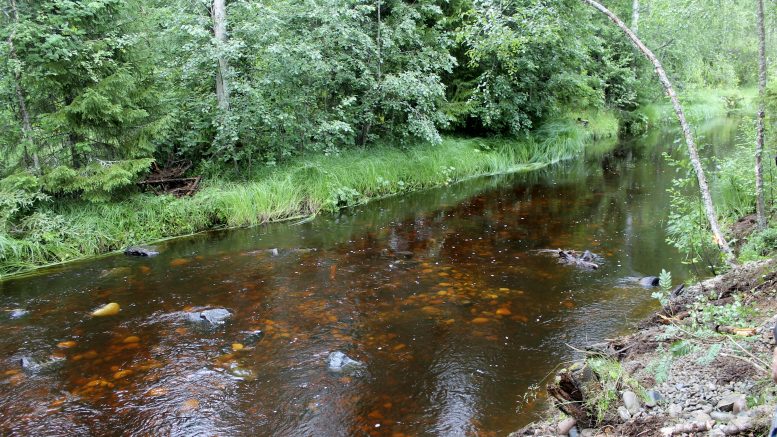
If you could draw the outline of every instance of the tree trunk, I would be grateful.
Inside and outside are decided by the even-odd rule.
[[[219,109],[228,110],[230,105],[229,100],[228,73],[227,75],[228,63],[221,52],[218,57],[218,67],[216,77],[216,92]],[[226,13],[225,0],[213,0],[212,13],[214,36],[222,50],[227,41],[226,29],[227,25],[226,20]]]
[[[757,224],[759,229],[764,230],[768,225],[767,220],[764,196],[763,162],[762,161],[764,144],[765,109],[764,104],[767,76],[764,11],[764,7],[763,0],[756,0],[758,9],[757,16],[758,24],[757,22],[759,42],[759,101],[758,105],[755,158],[756,200]]]
[[[638,31],[640,15],[640,4],[639,0],[633,0],[632,7],[632,14],[631,31],[636,35],[638,35]]]
[[[726,262],[730,265],[736,265],[736,261],[728,244],[720,230],[717,218],[717,214],[713,203],[704,171],[701,164],[693,135],[679,100],[667,75],[660,62],[655,56],[629,28],[623,21],[601,4],[594,0],[581,0],[605,15],[625,32],[627,36],[632,42],[650,61],[654,66],[659,79],[671,101],[683,131],[691,162],[697,177],[701,196],[707,217],[715,242],[726,257]]]
[[[23,153],[26,167],[32,166],[35,172],[39,172],[39,162],[36,150],[33,150],[31,154],[28,147],[33,145],[32,136],[32,130],[29,113],[27,109],[25,94],[21,81],[21,71],[17,68],[13,68],[13,80],[20,114],[22,121]],[[14,39],[16,31],[16,26],[19,22],[19,18],[18,11],[15,0],[10,0],[11,12],[12,12],[15,25],[8,38],[9,54],[10,59],[18,62],[14,44]]]

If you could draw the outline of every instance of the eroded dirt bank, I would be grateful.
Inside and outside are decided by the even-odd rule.
[[[549,397],[555,400],[543,419],[516,432],[512,436],[537,435],[609,435],[642,436],[695,435],[767,435],[777,399],[777,385],[770,379],[770,367],[775,343],[772,333],[777,317],[777,260],[768,260],[744,265],[729,272],[683,289],[667,289],[668,305],[640,324],[635,333],[599,344],[580,346],[580,360],[559,371],[548,386]]]

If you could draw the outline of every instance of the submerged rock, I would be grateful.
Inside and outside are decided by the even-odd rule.
[[[261,341],[264,336],[264,332],[261,330],[251,331],[245,332],[246,336],[242,342],[246,347],[251,347],[255,345],[260,341]]]
[[[46,370],[50,368],[64,359],[60,358],[55,358],[44,361],[38,360],[30,356],[24,356],[19,359],[19,364],[25,372],[33,374],[41,372]]]
[[[327,358],[328,370],[335,372],[339,372],[352,369],[357,369],[362,367],[365,365],[362,362],[354,360],[349,357],[344,353],[339,351],[336,351],[329,354]]]
[[[22,309],[15,309],[10,312],[9,317],[12,319],[17,319],[21,318],[25,316],[30,313],[26,310]]]
[[[34,373],[39,372],[42,367],[37,361],[30,357],[25,357],[20,358],[20,364],[23,370]]]
[[[236,363],[232,363],[227,369],[227,373],[233,377],[238,379],[245,380],[253,379],[254,375],[252,371],[246,368],[242,367]]]
[[[639,284],[645,287],[655,287],[659,286],[659,282],[660,282],[659,278],[654,276],[646,276],[648,277],[644,277],[639,280]]]
[[[120,310],[119,303],[111,302],[96,310],[91,313],[93,317],[94,316],[98,317],[105,316],[109,316],[117,314]]]
[[[131,246],[125,249],[124,254],[130,256],[135,256],[148,257],[155,256],[160,253],[152,247],[138,246]]]

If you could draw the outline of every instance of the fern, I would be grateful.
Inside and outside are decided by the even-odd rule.
[[[722,348],[722,343],[716,343],[711,346],[704,355],[697,360],[698,364],[705,366],[710,364],[719,354]]]
[[[681,357],[689,354],[695,351],[697,346],[689,340],[680,340],[673,343],[670,347],[670,351],[673,357]]]

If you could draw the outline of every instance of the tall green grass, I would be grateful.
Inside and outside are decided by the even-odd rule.
[[[257,169],[242,180],[232,180],[215,177],[207,178],[201,190],[193,197],[180,199],[139,193],[121,201],[105,203],[91,203],[83,201],[63,201],[41,204],[35,212],[24,219],[21,231],[13,234],[0,233],[0,275],[15,274],[46,265],[68,261],[122,249],[128,246],[219,228],[251,226],[298,217],[303,217],[364,203],[377,198],[454,183],[478,176],[535,170],[559,161],[582,155],[596,139],[617,137],[618,122],[610,112],[584,113],[587,127],[572,117],[542,126],[533,135],[518,139],[496,138],[445,138],[440,145],[420,145],[404,149],[388,146],[345,151],[335,156],[319,155],[304,159],[298,159],[278,167]]]

